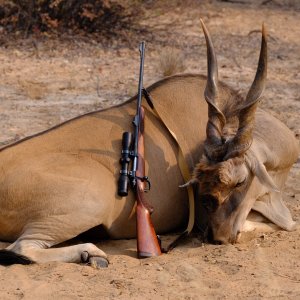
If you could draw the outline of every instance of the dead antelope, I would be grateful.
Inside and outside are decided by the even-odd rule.
[[[134,238],[136,234],[135,223],[135,199],[132,193],[122,199],[116,195],[122,132],[131,127],[130,123],[135,113],[135,97],[121,105],[80,116],[51,129],[3,148],[0,152],[0,240],[13,243],[0,253],[1,264],[59,261],[68,262],[93,262],[106,265],[106,254],[91,243],[58,248],[50,248],[101,224],[112,239]],[[214,239],[221,242],[235,242],[239,233],[247,226],[254,229],[257,223],[248,223],[246,219],[251,209],[266,217],[269,221],[286,230],[292,230],[295,225],[288,210],[282,201],[281,192],[290,168],[298,156],[298,144],[290,130],[278,120],[256,107],[265,85],[267,66],[267,50],[266,35],[263,30],[261,52],[256,76],[245,100],[227,85],[218,81],[217,61],[209,34],[203,24],[207,44],[208,76],[188,74],[178,75],[161,80],[148,88],[157,110],[166,124],[176,135],[190,170],[194,170],[193,177],[189,184],[197,182],[199,189],[199,200],[205,208]],[[151,109],[145,106],[145,136],[146,168],[152,183],[150,202],[155,208],[152,220],[158,233],[163,234],[184,226],[188,218],[187,190],[178,188],[183,182],[177,159],[177,146],[167,130]],[[197,213],[196,218],[204,217]],[[201,162],[196,165],[201,156]]]

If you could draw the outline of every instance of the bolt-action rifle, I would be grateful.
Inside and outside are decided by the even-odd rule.
[[[136,211],[137,237],[137,245],[138,257],[142,258],[161,255],[161,249],[159,240],[155,232],[150,216],[153,211],[153,209],[149,203],[145,200],[145,191],[150,190],[150,182],[148,178],[145,174],[144,145],[144,119],[145,113],[143,108],[141,105],[143,90],[144,57],[145,50],[145,42],[141,42],[139,47],[140,53],[140,69],[138,90],[137,107],[136,115],[133,120],[134,129],[134,133],[128,132],[123,132],[121,159],[120,158],[121,168],[118,184],[118,194],[123,197],[128,195],[128,188],[129,182],[136,195],[137,204]],[[147,187],[145,187],[145,183],[147,183]]]

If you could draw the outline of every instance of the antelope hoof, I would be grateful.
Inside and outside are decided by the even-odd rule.
[[[81,254],[81,261],[84,263],[88,263],[89,257],[89,253],[87,251],[83,251]]]
[[[109,263],[107,259],[99,256],[90,256],[88,252],[87,251],[83,251],[81,255],[81,258],[82,262],[90,265],[95,268],[107,268]]]
[[[89,258],[89,262],[88,262],[92,267],[97,269],[100,268],[107,268],[109,263],[107,259],[102,257],[93,256]]]

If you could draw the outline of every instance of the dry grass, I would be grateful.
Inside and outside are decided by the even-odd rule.
[[[185,71],[186,67],[183,54],[178,50],[174,48],[170,47],[163,50],[161,56],[160,54],[159,63],[159,67],[158,65],[159,72],[161,72],[164,77],[173,75],[179,73],[181,73]]]

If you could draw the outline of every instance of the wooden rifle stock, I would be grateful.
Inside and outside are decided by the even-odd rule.
[[[155,232],[150,216],[154,209],[146,202],[144,195],[145,186],[143,178],[145,177],[145,171],[144,148],[144,119],[145,113],[143,107],[140,107],[140,122],[138,138],[138,160],[136,174],[137,181],[136,184],[136,196],[137,202],[136,213],[137,235],[137,249],[139,258],[144,258],[153,256],[157,256],[162,254],[161,250],[160,243]]]

